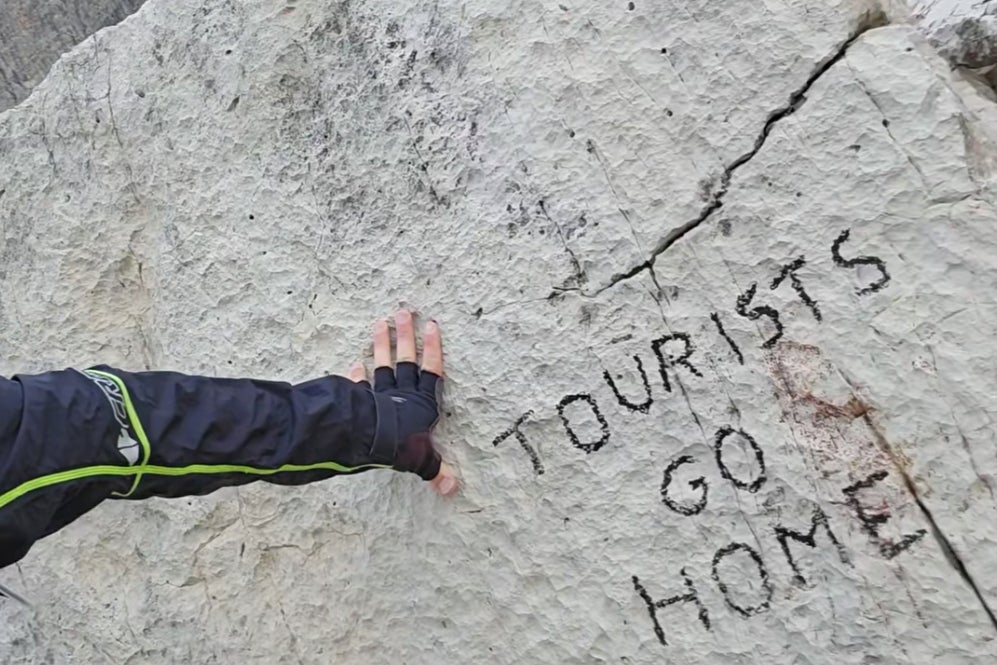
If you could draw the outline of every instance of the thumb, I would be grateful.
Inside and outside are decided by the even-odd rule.
[[[436,477],[430,481],[436,492],[445,497],[455,494],[459,488],[459,482],[453,469],[445,463],[440,465],[440,470]]]

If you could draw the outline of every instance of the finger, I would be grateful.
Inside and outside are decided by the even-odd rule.
[[[404,390],[410,390],[414,391],[417,387],[419,374],[418,366],[413,362],[403,361],[398,361],[396,368],[396,372],[397,388]]]
[[[383,320],[379,320],[374,324],[373,331],[373,344],[375,368],[392,366],[391,353],[391,344],[389,328],[387,322]]]
[[[374,323],[373,333],[374,359],[375,363],[374,378],[374,390],[379,392],[393,389],[395,385],[395,378],[391,360],[391,345],[390,334],[387,322],[382,319]]]
[[[390,367],[376,367],[374,373],[374,388],[375,392],[380,392],[392,390],[396,387],[395,374],[394,369]]]
[[[434,321],[430,321],[427,325],[423,335],[423,370],[420,378],[419,387],[422,392],[433,396],[439,403],[443,368],[441,335],[438,324]]]
[[[365,366],[361,362],[356,362],[351,367],[348,374],[348,378],[355,383],[365,383],[367,378]]]
[[[419,388],[420,392],[432,397],[436,404],[438,409],[441,402],[442,388],[442,379],[427,371],[423,371],[420,376],[419,381]]]
[[[443,496],[450,496],[456,493],[459,488],[459,482],[453,469],[448,464],[442,464],[439,472],[435,478],[430,482],[436,492]]]
[[[426,326],[423,335],[423,360],[422,369],[441,377],[443,376],[443,362],[441,333],[438,324],[434,321],[429,321]]]
[[[416,344],[414,327],[411,313],[405,310],[400,310],[395,314],[395,319],[397,342],[396,356],[398,362],[416,362]]]

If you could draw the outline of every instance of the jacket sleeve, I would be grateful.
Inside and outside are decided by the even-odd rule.
[[[104,366],[82,371],[69,370],[0,380],[0,568],[20,560],[35,541],[56,531],[108,498],[133,499],[207,494],[222,487],[262,480],[281,484],[304,484],[336,475],[392,466],[396,450],[378,429],[378,402],[367,383],[357,384],[341,377],[327,377],[297,385],[241,379],[219,379],[164,372],[129,373]]]

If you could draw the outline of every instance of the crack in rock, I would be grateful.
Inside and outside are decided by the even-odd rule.
[[[712,194],[709,201],[695,218],[669,231],[657,245],[649,258],[626,271],[613,276],[608,283],[592,293],[583,293],[587,296],[596,296],[618,284],[636,276],[645,270],[651,270],[657,258],[690,232],[706,221],[723,206],[732,178],[736,171],[753,159],[765,145],[774,126],[797,111],[807,101],[807,95],[815,83],[835,65],[843,59],[852,45],[867,32],[888,24],[888,19],[883,11],[879,10],[862,15],[858,26],[829,57],[819,63],[804,83],[790,94],[787,104],[770,112],[751,149],[735,159],[725,167],[720,178],[719,186]]]
[[[860,417],[872,434],[878,446],[889,458],[907,490],[915,502],[929,526],[932,535],[948,562],[972,591],[997,632],[997,616],[989,605],[972,575],[948,538],[941,529],[932,513],[923,500],[907,470],[899,460],[892,446],[872,419],[867,409]],[[854,397],[858,398],[856,387],[848,377],[841,373],[842,377],[851,389]]]

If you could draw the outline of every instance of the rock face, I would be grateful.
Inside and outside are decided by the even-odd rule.
[[[681,3],[355,0],[342,2],[151,0],[134,17],[66,54],[26,102],[0,116],[0,305],[4,374],[99,363],[300,381],[369,356],[368,323],[402,304],[442,322],[449,365],[441,446],[465,482],[457,500],[441,501],[414,478],[382,471],[295,489],[256,485],[191,500],[107,503],[36,549],[0,579],[34,601],[35,610],[0,601],[0,653],[11,663],[813,663],[982,663],[997,657],[996,403],[997,223],[993,110],[910,26],[892,25],[862,0]]]
[[[22,101],[42,79],[59,56],[101,28],[117,23],[137,10],[144,0],[47,0],[40,2],[33,0],[5,0],[0,6],[0,112]]]
[[[990,0],[918,0],[913,3],[915,14],[936,48],[956,66],[972,68],[990,67],[997,64],[997,6],[992,5]]]

